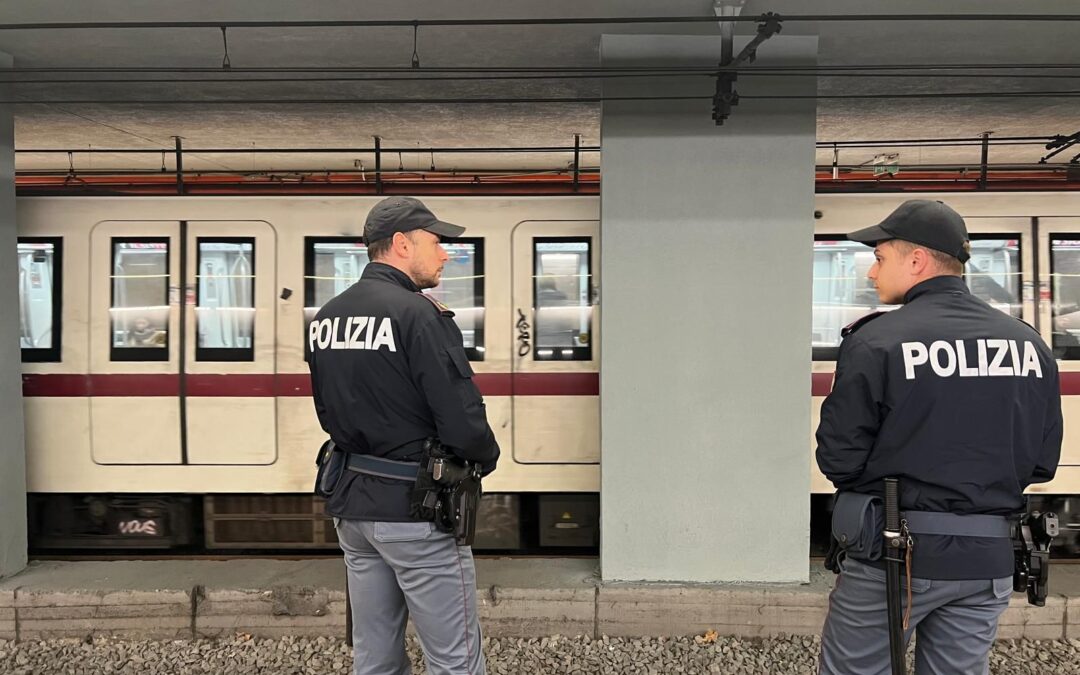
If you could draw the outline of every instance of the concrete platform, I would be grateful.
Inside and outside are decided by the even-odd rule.
[[[222,561],[41,562],[0,583],[0,639],[30,640],[63,637],[107,636],[144,639],[209,638],[246,634],[258,637],[342,635],[345,629],[344,565],[340,559],[294,561],[249,559]],[[601,583],[593,559],[478,559],[478,596],[485,633],[495,637],[533,637],[551,635],[667,636],[701,634],[710,629],[723,634],[746,636],[819,634],[824,619],[834,576],[819,567],[813,568],[809,584],[684,584]],[[1001,622],[998,637],[1040,639],[1080,638],[1080,565],[1055,565],[1052,572],[1054,594],[1041,609],[1027,604],[1025,598],[1016,594]]]

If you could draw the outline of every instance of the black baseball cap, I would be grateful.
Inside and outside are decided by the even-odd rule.
[[[903,203],[879,224],[859,230],[848,235],[848,239],[875,247],[879,242],[896,239],[906,241],[943,252],[965,262],[970,258],[968,242],[969,238],[963,218],[954,210],[942,202],[934,200],[910,200]]]
[[[409,197],[394,196],[385,199],[376,204],[369,213],[365,222],[363,239],[366,246],[374,242],[389,237],[398,232],[407,232],[419,229],[423,229],[445,238],[457,238],[465,232],[465,228],[439,220],[420,200]]]

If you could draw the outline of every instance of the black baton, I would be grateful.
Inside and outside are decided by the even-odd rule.
[[[890,660],[893,675],[906,675],[904,634],[901,602],[901,576],[904,563],[904,541],[902,536],[899,500],[899,480],[895,478],[884,478],[884,489],[885,527],[883,532],[886,567],[886,585]]]

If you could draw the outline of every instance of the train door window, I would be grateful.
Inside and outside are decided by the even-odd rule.
[[[535,348],[534,359],[539,361],[558,360],[569,361],[592,360],[591,238],[587,237],[534,238],[533,288]]]
[[[20,321],[20,345],[23,362],[59,362],[61,358],[60,348],[61,340],[62,239],[58,238],[35,238],[18,238],[17,247],[18,282]]]
[[[484,295],[483,240],[479,238],[460,238],[442,244],[450,258],[444,267],[441,285],[428,292],[455,312],[455,320],[462,332],[465,349],[470,360],[481,361],[484,357]],[[360,238],[326,238],[306,237],[305,242],[305,336],[310,322],[325,303],[358,281],[369,261],[366,248]]]
[[[971,235],[971,257],[964,267],[964,278],[973,294],[1000,310],[1017,318],[1022,318],[1023,304],[1021,290],[1021,262],[1020,235]]]
[[[360,238],[338,237],[305,237],[305,264],[304,331],[303,335],[307,335],[307,327],[318,311],[325,303],[358,281],[369,261],[366,247]]]
[[[843,327],[871,312],[893,310],[896,306],[881,305],[874,287],[866,275],[874,261],[873,249],[860,243],[848,241],[841,235],[820,235],[815,237],[814,248],[812,306],[812,350],[814,360],[836,360]],[[1006,313],[1019,318],[1022,314],[1020,239],[1018,235],[972,235],[971,258],[965,266],[964,278],[973,294]]]
[[[484,277],[483,240],[479,238],[458,238],[441,243],[450,258],[444,267],[440,285],[426,292],[456,313],[454,319],[462,334],[465,351],[470,361],[483,361],[485,352],[484,331],[485,308],[484,301]]]
[[[1050,241],[1051,253],[1051,277],[1052,347],[1057,358],[1068,360],[1080,360],[1080,233],[1059,235]]]
[[[874,285],[865,276],[875,261],[872,249],[860,243],[848,241],[843,235],[817,235],[814,242],[812,296],[812,351],[814,360],[836,360],[843,327],[868,313],[894,308],[880,305]]]
[[[110,358],[114,361],[167,361],[169,357],[169,242],[167,238],[140,237],[136,238],[120,238],[112,237],[110,330],[111,334]]]
[[[253,238],[208,238],[199,237],[197,241],[196,302],[196,361],[254,361],[255,299],[255,242]]]

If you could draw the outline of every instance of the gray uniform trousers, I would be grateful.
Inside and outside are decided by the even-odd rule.
[[[411,667],[404,646],[407,619],[411,616],[424,652],[428,672],[432,675],[485,675],[485,667],[477,609],[475,569],[471,548],[457,546],[453,535],[437,531],[431,522],[377,522],[335,519],[340,544],[344,552],[353,617],[354,675],[410,675]]]
[[[988,580],[948,580],[912,579],[912,609],[905,644],[916,633],[915,670],[916,675],[987,675],[989,671],[989,655],[997,630],[998,619],[1007,606],[1012,592],[1012,577]],[[842,571],[830,596],[828,614],[823,630],[819,674],[824,675],[887,675],[891,673],[886,606],[886,572],[858,560],[848,559],[842,563]],[[907,582],[904,578],[902,587],[905,609]]]

